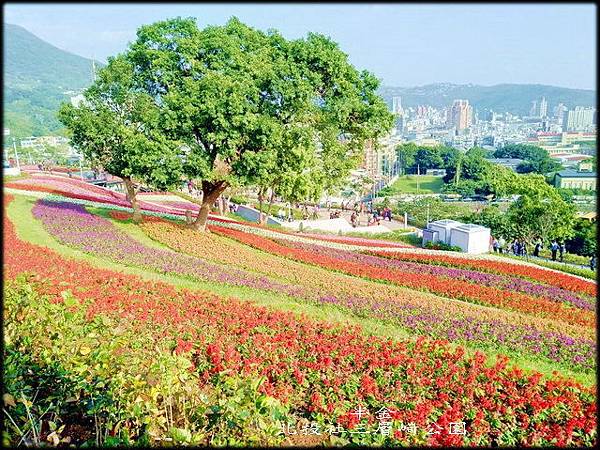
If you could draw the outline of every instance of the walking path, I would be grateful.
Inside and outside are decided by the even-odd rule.
[[[564,261],[561,262],[558,258],[558,256],[556,261],[554,261],[550,258],[542,257],[540,256],[538,257],[530,255],[526,257],[511,257],[515,255],[510,254],[511,258],[506,259],[520,259],[534,263],[536,263],[536,261],[540,261],[553,263],[562,264],[566,266],[570,266],[576,268],[589,268],[589,264],[579,264],[571,263]],[[495,254],[499,256],[503,256],[506,257],[505,254],[499,255],[490,251],[490,254]]]
[[[330,211],[338,211],[340,214],[340,218],[344,218],[351,227],[351,216],[354,211],[342,211],[339,209],[332,209],[329,211],[325,208],[321,208],[318,213],[319,219],[317,220],[330,220]],[[405,229],[403,220],[398,220],[394,217],[391,222],[386,219],[380,221],[381,226],[385,227],[389,231],[401,230]],[[359,215],[359,228],[364,229],[367,225],[368,221],[371,215],[367,213],[363,213]],[[313,210],[309,208],[309,215]],[[365,230],[361,230],[353,229],[358,232]],[[377,225],[371,225],[374,229]],[[387,231],[382,229],[382,232]]]

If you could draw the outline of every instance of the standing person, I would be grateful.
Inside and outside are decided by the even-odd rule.
[[[557,244],[556,240],[553,240],[550,247],[552,256],[552,261],[556,261],[556,255],[559,248],[558,244]]]
[[[351,216],[351,223],[352,227],[356,228],[356,221],[357,217],[356,212],[353,212]]]
[[[564,253],[566,249],[564,242],[565,241],[561,241],[561,242],[559,245],[559,258],[560,262],[563,262],[563,259]]]
[[[521,243],[521,255],[526,258],[527,258],[528,254],[527,245],[527,241],[525,240],[524,239]]]
[[[591,256],[590,263],[590,268],[592,271],[595,270],[596,266],[596,256],[595,254]]]
[[[503,250],[506,244],[506,240],[501,236],[498,242],[498,250],[501,255],[503,252]]]
[[[499,242],[497,238],[493,238],[492,243],[493,252],[498,253],[499,246]]]
[[[539,253],[542,246],[542,244],[541,239],[537,238],[539,239],[537,240],[534,248],[533,255],[535,257],[539,257]]]
[[[312,219],[314,220],[318,219],[318,213],[319,209],[318,205],[315,205],[313,208],[312,215]]]

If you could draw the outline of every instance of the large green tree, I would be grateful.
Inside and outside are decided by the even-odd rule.
[[[201,180],[203,200],[195,225],[197,229],[204,229],[210,206],[229,185],[266,185],[273,181],[261,166],[264,162],[276,170],[282,167],[280,157],[286,153],[277,149],[302,153],[301,162],[311,161],[311,165],[305,168],[315,180],[312,191],[324,190],[345,178],[357,163],[367,139],[376,138],[392,126],[393,119],[384,102],[376,93],[378,81],[371,73],[357,71],[335,42],[322,35],[311,33],[304,39],[286,40],[276,31],[263,32],[250,28],[234,18],[224,26],[211,26],[199,30],[194,19],[176,18],[141,27],[125,55],[132,65],[136,85],[151,97],[159,112],[158,129],[168,140],[184,142],[190,150],[183,159],[183,171],[189,179]]]
[[[471,195],[473,193],[485,195],[490,194],[490,179],[496,168],[490,162],[486,160],[486,150],[475,147],[464,153],[449,154],[444,180],[447,184],[444,189],[445,192],[453,192]]]
[[[556,161],[551,158],[546,150],[538,146],[527,144],[509,144],[495,150],[493,157],[498,158],[513,158],[525,160],[517,168],[518,173],[535,173],[544,174],[559,170],[562,166]]]
[[[566,241],[566,249],[571,253],[587,256],[591,256],[597,252],[597,227],[595,223],[582,219],[578,219],[574,224],[572,237]]]
[[[396,153],[399,164],[400,175],[404,175],[415,163],[415,160],[417,152],[419,148],[414,142],[399,144],[396,148]]]
[[[439,149],[436,147],[420,147],[417,151],[415,158],[415,164],[418,164],[419,170],[418,168],[419,173],[424,173],[427,169],[434,168],[440,168],[444,166],[444,161],[440,155]]]
[[[122,56],[109,59],[108,65],[98,72],[96,82],[84,92],[85,101],[76,107],[70,104],[63,104],[58,115],[61,121],[69,130],[72,145],[83,152],[92,165],[101,167],[109,173],[122,178],[126,187],[127,196],[133,207],[135,221],[141,220],[141,214],[136,195],[136,182],[162,189],[166,189],[179,182],[181,174],[180,143],[165,138],[158,130],[159,112],[151,96],[136,87],[133,77],[133,66]]]
[[[529,240],[540,237],[546,242],[550,239],[564,239],[573,236],[574,212],[574,206],[567,204],[556,192],[549,195],[544,195],[540,193],[530,193],[521,195],[518,200],[512,203],[507,212],[507,216],[509,221],[514,224],[519,236]]]
[[[500,208],[496,205],[485,206],[480,212],[474,212],[466,219],[470,223],[479,224],[491,229],[491,234],[496,237],[503,237],[510,240],[518,236],[518,232],[516,226]]]

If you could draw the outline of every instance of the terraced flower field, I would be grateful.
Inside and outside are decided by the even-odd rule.
[[[11,435],[29,435],[46,442],[101,445],[162,444],[209,445],[309,445],[594,446],[596,442],[596,283],[591,280],[517,261],[424,250],[367,239],[288,233],[210,216],[210,234],[201,234],[184,226],[180,209],[148,200],[141,225],[132,224],[127,200],[104,189],[54,177],[33,177],[10,183],[4,197],[5,360],[7,365],[5,407]]]

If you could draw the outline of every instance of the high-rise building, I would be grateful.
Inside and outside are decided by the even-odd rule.
[[[584,107],[578,106],[573,110],[568,110],[564,112],[562,125],[563,131],[586,131],[592,129],[594,124],[596,110],[592,107]]]
[[[546,100],[545,97],[542,97],[542,98],[539,105],[539,116],[540,118],[544,118],[547,117],[547,109],[548,105]]]
[[[401,97],[393,97],[392,100],[392,112],[395,114],[402,114],[403,112],[401,102]]]
[[[560,122],[562,122],[562,120],[564,113],[568,109],[563,103],[559,103],[553,110],[553,114],[556,119]]]
[[[426,105],[418,105],[416,110],[416,114],[418,118],[423,118],[427,116],[428,112],[428,106]]]
[[[532,107],[531,105],[529,116],[532,117],[536,117],[537,115],[537,101],[535,100],[532,101]]]
[[[457,130],[463,130],[467,128],[471,125],[473,116],[473,110],[471,105],[470,107],[468,100],[462,100],[454,100],[453,104],[448,113],[448,125],[455,128]]]

